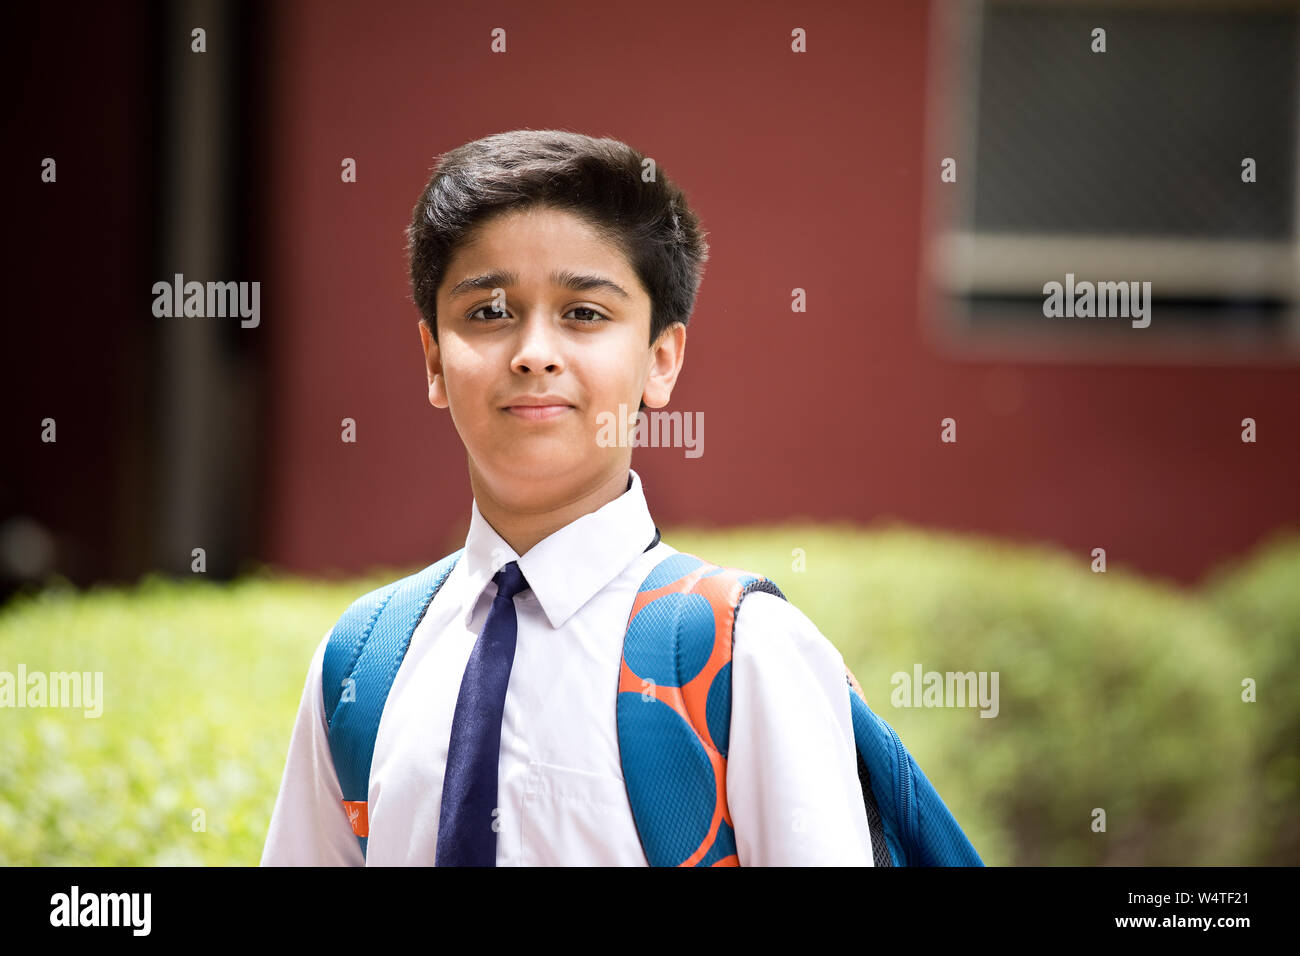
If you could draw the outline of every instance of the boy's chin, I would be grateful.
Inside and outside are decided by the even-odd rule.
[[[562,448],[514,448],[498,461],[491,472],[494,482],[521,492],[533,492],[544,489],[562,495],[574,490],[583,488],[597,481],[611,469],[612,463],[606,458],[593,454],[594,449],[568,447]],[[501,487],[501,493],[508,493],[506,487]]]
[[[571,480],[583,473],[585,456],[578,450],[541,442],[521,441],[509,450],[507,459],[500,461],[496,472],[502,479],[532,485],[554,481],[561,482]]]

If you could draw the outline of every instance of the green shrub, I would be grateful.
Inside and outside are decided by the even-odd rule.
[[[103,713],[98,719],[61,708],[0,709],[0,865],[255,865],[260,857],[309,660],[314,647],[347,604],[378,580],[330,584],[251,577],[232,584],[150,579],[131,589],[52,590],[12,601],[0,613],[0,670],[16,673],[19,662],[30,672],[103,671]]]
[[[1257,748],[1250,774],[1243,783],[1251,799],[1251,815],[1257,824],[1251,855],[1255,862],[1277,865],[1296,865],[1300,860],[1300,634],[1300,538],[1281,538],[1261,548],[1255,556],[1222,569],[1209,580],[1209,598],[1234,629],[1232,651],[1238,679],[1249,677],[1256,681],[1256,702],[1245,707]]]

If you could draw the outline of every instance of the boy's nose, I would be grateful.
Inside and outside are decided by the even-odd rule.
[[[526,372],[559,370],[563,366],[560,344],[560,330],[549,314],[539,309],[528,313],[518,327],[518,338],[511,367],[517,371]]]

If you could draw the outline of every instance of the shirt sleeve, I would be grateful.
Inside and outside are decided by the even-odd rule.
[[[846,672],[842,655],[802,612],[786,600],[764,592],[753,592],[742,601],[735,625],[732,666],[732,706],[726,776],[728,804],[735,833],[739,863],[743,866],[873,866],[871,840],[858,772]]]
[[[261,861],[261,866],[365,866],[365,859],[342,804],[342,794],[333,765],[324,710],[322,679],[323,658],[329,635],[328,631],[316,649],[310,664],[291,738],[280,788],[273,812]]]

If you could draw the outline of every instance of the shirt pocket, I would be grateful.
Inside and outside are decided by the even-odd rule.
[[[619,778],[531,760],[524,792],[521,841],[521,864],[525,866],[609,866],[646,865],[633,819],[625,783]]]

